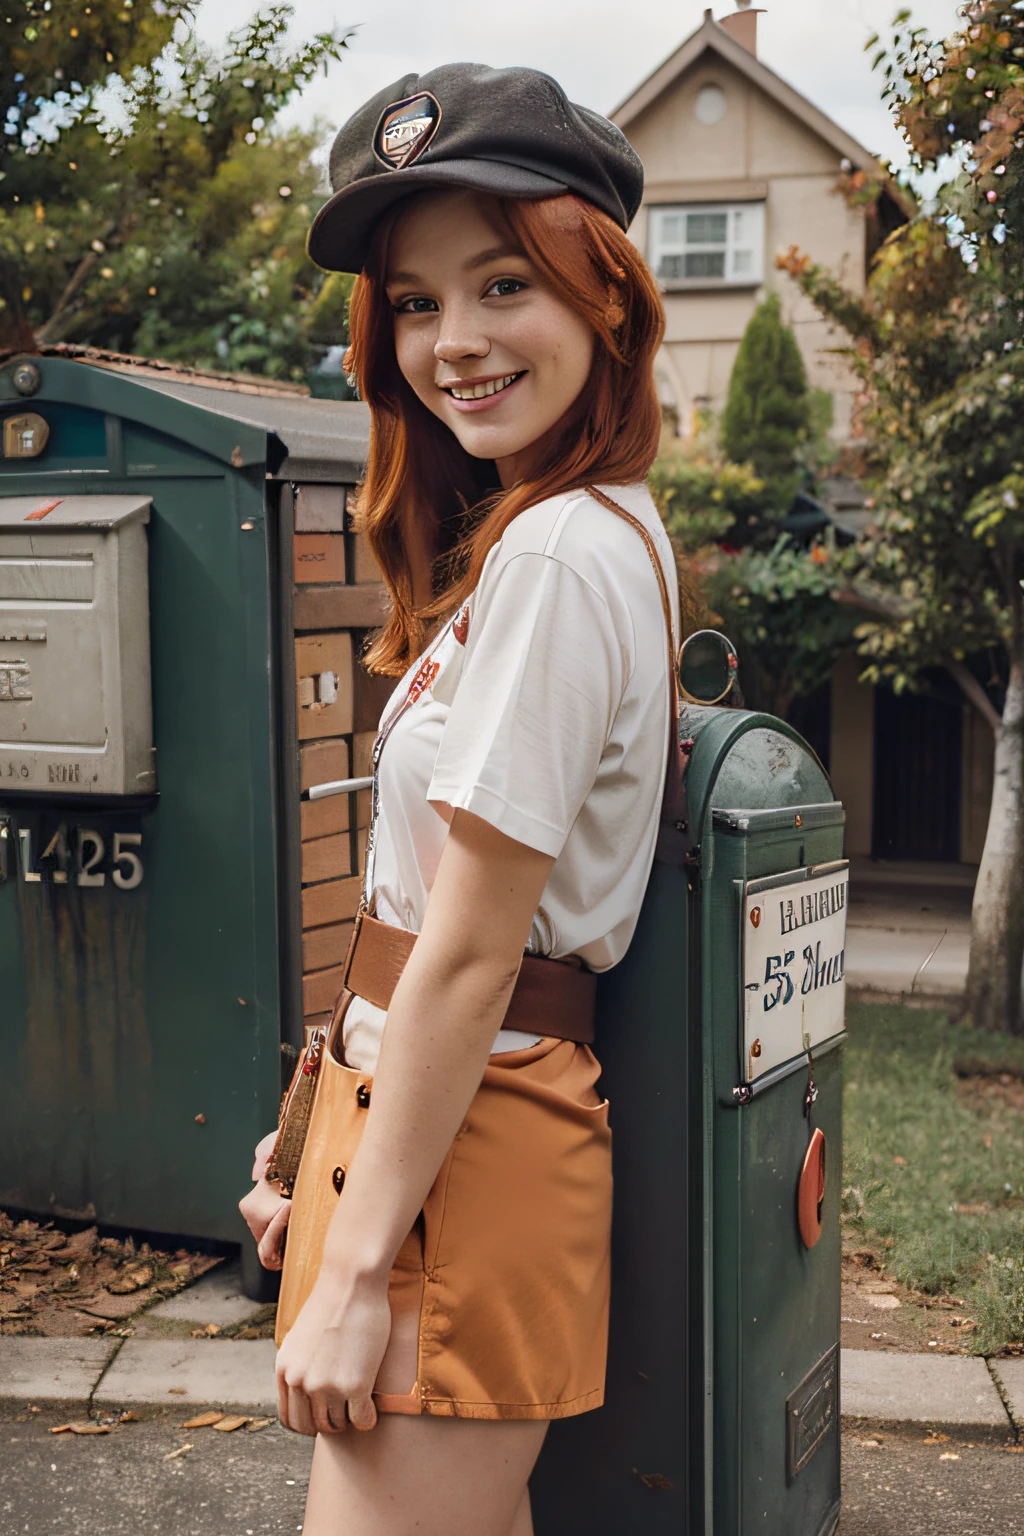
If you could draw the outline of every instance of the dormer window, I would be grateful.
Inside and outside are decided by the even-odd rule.
[[[667,289],[697,286],[759,286],[764,276],[764,206],[762,202],[735,204],[707,203],[677,206],[653,206],[650,210],[649,261],[655,275]]]

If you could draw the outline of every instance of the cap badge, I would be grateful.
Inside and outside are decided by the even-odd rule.
[[[387,107],[383,113],[374,136],[373,147],[375,155],[390,168],[402,169],[410,165],[426,148],[435,134],[441,119],[441,106],[430,92],[423,92]]]

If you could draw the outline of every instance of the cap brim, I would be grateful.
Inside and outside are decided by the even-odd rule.
[[[495,161],[468,159],[421,164],[352,182],[333,195],[318,212],[309,231],[307,250],[312,261],[326,271],[359,272],[363,267],[375,227],[384,213],[398,200],[429,187],[466,187],[503,196],[541,199],[565,194],[569,189],[565,184],[524,168]]]

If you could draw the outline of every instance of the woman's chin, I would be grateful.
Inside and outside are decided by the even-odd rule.
[[[527,448],[534,439],[534,435],[527,432],[510,432],[507,428],[469,427],[463,418],[456,426],[449,423],[460,445],[466,453],[475,458],[490,460],[500,460],[513,457]]]

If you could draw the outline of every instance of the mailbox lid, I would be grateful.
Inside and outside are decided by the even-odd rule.
[[[149,522],[151,497],[144,495],[80,495],[44,497],[36,496],[0,497],[0,530],[35,534],[71,528],[113,531],[133,521]]]

